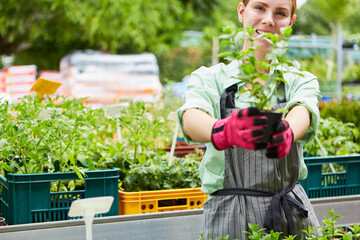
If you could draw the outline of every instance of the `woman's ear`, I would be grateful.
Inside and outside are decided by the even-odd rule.
[[[245,7],[243,2],[240,2],[238,6],[238,18],[241,24],[242,22],[243,24],[243,15],[245,8]]]
[[[292,26],[294,23],[296,19],[296,15],[294,14],[290,22],[290,25],[288,26]]]

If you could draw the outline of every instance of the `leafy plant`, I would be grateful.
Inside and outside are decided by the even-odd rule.
[[[145,163],[130,165],[130,169],[127,175],[123,181],[123,186],[126,191],[162,190],[167,189],[190,188],[200,187],[201,183],[198,170],[201,156],[199,153],[186,155],[185,158],[175,158],[170,166],[166,155],[160,156],[153,153],[148,153]]]
[[[351,230],[351,234],[347,234],[345,235],[349,235],[346,237],[346,240],[349,240],[353,238],[354,239],[360,239],[360,226],[358,225],[353,224],[352,227],[347,227]],[[350,235],[350,238],[349,236]],[[345,237],[344,238],[345,240]]]
[[[360,129],[360,118],[358,117],[360,110],[360,101],[348,100],[344,98],[340,100],[342,101],[337,102],[331,101],[333,102],[321,102],[320,109],[320,116],[323,118],[329,118],[331,117],[336,119],[344,123],[351,122],[359,129]]]
[[[294,64],[285,56],[287,49],[286,44],[293,29],[289,28],[282,29],[282,35],[270,33],[263,33],[256,37],[252,37],[256,30],[249,27],[245,28],[241,28],[237,30],[234,27],[230,26],[224,29],[224,34],[220,38],[222,41],[221,46],[226,49],[231,49],[219,54],[219,58],[229,58],[238,61],[240,73],[235,77],[246,84],[250,85],[252,87],[245,90],[241,90],[241,93],[248,92],[255,101],[255,106],[262,110],[271,110],[269,103],[273,95],[283,98],[284,92],[280,90],[276,91],[277,88],[281,82],[287,83],[283,76],[287,72],[295,72],[293,68]],[[273,49],[266,57],[265,59],[260,60],[255,57],[255,51],[259,46],[254,43],[258,39],[264,40],[268,42],[272,45]],[[240,50],[245,41],[251,41],[251,46],[246,50]],[[270,68],[276,69],[273,74],[269,75]],[[259,79],[265,82],[264,86],[258,81]]]
[[[352,122],[344,123],[334,118],[329,118],[325,119],[321,118],[320,121],[316,139],[304,145],[304,156],[330,156],[345,155],[352,154],[360,152],[360,147],[359,143],[360,139],[360,131]]]
[[[35,95],[30,95],[25,97],[18,103],[10,104],[7,102],[3,102],[0,107],[0,114],[2,119],[0,139],[0,170],[3,175],[4,172],[29,174],[34,173],[75,171],[79,177],[83,177],[83,171],[86,169],[94,170],[96,166],[93,160],[93,146],[96,140],[104,136],[96,132],[96,124],[93,120],[104,114],[99,110],[92,110],[85,107],[82,103],[81,99],[71,99],[63,97],[46,98],[42,101]]]
[[[135,191],[158,190],[182,188],[194,188],[200,186],[200,179],[198,174],[198,168],[201,158],[203,152],[195,154],[189,154],[184,158],[175,158],[170,167],[168,161],[168,154],[164,151],[164,147],[169,145],[175,126],[175,122],[171,121],[165,121],[170,112],[175,110],[177,105],[181,106],[182,102],[175,98],[169,93],[165,92],[164,95],[159,102],[152,103],[136,102],[129,102],[129,106],[121,110],[119,117],[119,122],[121,127],[122,141],[115,144],[105,144],[106,151],[101,152],[95,156],[105,159],[101,162],[109,168],[115,167],[119,169],[120,180],[119,185],[120,190],[129,191]],[[116,120],[109,120],[114,127]]]
[[[343,217],[341,216],[337,216],[334,214],[334,210],[333,209],[329,211],[326,212],[330,215],[330,218],[326,218],[324,215],[323,225],[324,224],[322,228],[321,229],[322,236],[326,238],[327,239],[333,239],[336,237],[338,237],[344,235],[339,232],[344,230],[340,227],[335,227],[337,218],[338,219]]]
[[[198,175],[198,167],[201,157],[199,153],[195,155],[189,155],[185,158],[174,160],[170,167],[164,147],[171,135],[174,127],[163,119],[175,105],[169,103],[159,102],[155,103],[131,102],[128,108],[122,110],[120,119],[123,141],[119,141],[114,135],[116,131],[116,121],[106,118],[104,110],[100,108],[94,109],[84,106],[81,99],[73,99],[58,96],[54,97],[47,96],[41,101],[36,94],[24,97],[19,103],[10,104],[4,101],[0,106],[0,115],[2,119],[0,131],[0,173],[29,174],[49,172],[60,172],[75,171],[81,180],[85,170],[119,168],[119,185],[120,189],[137,191],[142,190],[181,188],[196,187],[200,186],[200,179]],[[64,191],[73,190],[81,185],[82,181],[63,181],[50,183],[53,191]]]
[[[259,225],[254,225],[250,223],[248,225],[250,231],[246,231],[245,233],[247,234],[249,239],[256,240],[261,239],[262,235],[263,235],[265,230],[266,230],[265,228],[259,229]]]
[[[175,111],[179,108],[184,104],[184,100],[180,97],[176,97],[173,90],[164,88],[162,91],[162,97],[156,102],[148,106],[149,113],[153,116],[154,119],[164,119],[161,125],[163,129],[161,140],[161,142],[157,141],[157,147],[169,146],[171,143],[176,125],[176,122],[168,120],[169,113]]]
[[[157,117],[153,119],[154,116],[151,114],[145,102],[139,102],[131,102],[127,108],[123,108],[119,117],[119,123],[122,129],[122,133],[124,142],[128,147],[127,151],[132,151],[131,161],[129,158],[132,164],[145,163],[146,158],[144,153],[149,150],[149,147],[154,148],[156,144],[155,143],[157,138],[165,134],[166,130],[163,126],[164,122],[165,121],[163,117]]]

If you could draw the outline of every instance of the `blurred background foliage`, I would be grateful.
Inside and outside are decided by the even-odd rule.
[[[0,57],[13,56],[13,65],[35,64],[38,70],[59,70],[60,59],[71,51],[90,49],[119,54],[150,52],[156,55],[160,69],[160,79],[163,84],[182,81],[182,79],[200,66],[209,66],[213,63],[214,47],[213,41],[221,34],[223,27],[231,24],[239,26],[237,8],[239,0],[115,0],[0,0]],[[341,30],[347,41],[360,45],[360,0],[309,0],[297,10],[297,19],[293,27],[293,35],[306,35],[331,36],[335,41],[337,31]],[[319,137],[329,155],[359,153],[360,143],[360,122],[359,118],[360,102],[344,98],[339,102],[321,102],[320,111],[322,119]],[[329,81],[336,79],[336,67],[335,52],[325,49],[290,49],[289,54],[298,61],[302,68],[315,74],[318,78],[323,92],[326,87],[332,90],[337,88],[336,82],[331,85]],[[164,92],[163,98],[165,106],[153,106],[153,116],[162,116],[182,105],[182,100]],[[342,79],[345,83],[360,82],[360,63],[350,63],[344,67]],[[314,142],[307,145],[305,149],[314,155],[321,154],[319,145]],[[174,129],[174,122],[166,122],[168,129]],[[349,89],[359,92],[353,85],[349,85]],[[0,60],[0,69],[4,67]],[[334,65],[330,69],[329,64]]]
[[[181,81],[183,77],[187,75],[200,66],[205,65],[209,66],[212,62],[212,43],[213,37],[218,36],[224,26],[231,24],[239,25],[237,15],[237,6],[240,0],[160,0],[154,1],[144,0],[0,0],[0,56],[14,56],[14,65],[25,64],[37,64],[38,71],[45,70],[59,70],[59,63],[61,58],[72,50],[93,49],[119,54],[126,53],[152,52],[157,56],[160,67],[160,77],[163,84],[167,81]],[[359,42],[360,38],[359,14],[360,0],[309,0],[297,11],[297,20],[294,25],[294,34],[308,35],[314,33],[318,35],[333,35],[336,28],[341,27],[347,35]],[[184,43],[184,31],[196,31],[202,34],[196,43]]]

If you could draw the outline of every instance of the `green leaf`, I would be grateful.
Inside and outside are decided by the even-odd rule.
[[[249,27],[246,29],[249,36],[251,36],[255,33],[255,29],[249,28]]]
[[[281,28],[280,30],[282,35],[286,37],[289,37],[292,33],[292,28],[291,27],[287,27],[285,28]]]
[[[138,156],[138,162],[142,164],[144,164],[146,161],[146,156],[143,154],[142,154]]]
[[[74,169],[75,172],[79,179],[84,180],[85,173],[80,169],[79,168],[75,166]]]
[[[351,233],[347,233],[343,235],[342,234],[342,239],[345,240],[352,240],[353,238],[352,239],[352,234]]]
[[[68,156],[69,160],[72,165],[75,165],[76,163],[74,156],[71,152]]]
[[[75,184],[74,180],[72,180],[68,182],[68,187],[69,191],[73,191],[75,188]]]

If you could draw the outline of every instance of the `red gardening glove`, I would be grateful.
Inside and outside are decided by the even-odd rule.
[[[234,111],[229,117],[222,119],[218,120],[214,125],[212,131],[212,142],[216,149],[223,150],[232,147],[241,147],[247,149],[255,150],[259,149],[266,148],[266,143],[258,143],[255,141],[264,136],[264,128],[267,124],[267,119],[265,116],[261,116],[259,108],[254,107],[250,107],[243,109]]]
[[[269,158],[282,158],[286,156],[290,151],[293,142],[293,138],[294,138],[293,132],[289,125],[287,121],[283,119],[277,123],[276,130],[275,128],[276,133],[272,136],[271,140],[268,144],[266,152],[266,156]]]

